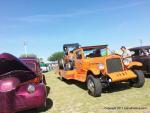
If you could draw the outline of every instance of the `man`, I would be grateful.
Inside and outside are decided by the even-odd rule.
[[[100,57],[101,55],[100,49],[96,49],[96,50],[93,57]]]
[[[122,54],[121,55],[123,59],[127,58],[130,62],[131,60],[132,62],[131,53],[128,49],[127,50],[125,46],[121,46],[121,48],[120,48],[122,52]]]

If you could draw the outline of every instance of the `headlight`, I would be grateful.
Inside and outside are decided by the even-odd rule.
[[[30,84],[30,86],[29,84],[27,90],[30,94],[31,93],[35,92],[35,86]]]
[[[104,64],[100,64],[98,65],[100,70],[104,70]]]
[[[123,61],[124,65],[127,65],[125,66],[129,65],[130,61],[128,59],[124,59]]]

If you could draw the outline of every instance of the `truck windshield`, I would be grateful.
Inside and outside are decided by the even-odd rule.
[[[100,57],[108,55],[107,54],[107,49],[105,48],[93,48],[95,49],[90,49],[84,50],[84,56],[85,58],[89,58]]]

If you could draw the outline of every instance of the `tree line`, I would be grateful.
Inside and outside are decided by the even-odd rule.
[[[57,61],[61,59],[62,57],[63,59],[64,53],[63,51],[58,51],[60,52],[56,52],[49,56],[47,60],[50,61]],[[43,58],[39,58],[36,54],[32,53],[30,54],[26,54],[28,55],[24,54],[20,55],[20,58],[31,57],[36,58],[41,62],[43,62]]]

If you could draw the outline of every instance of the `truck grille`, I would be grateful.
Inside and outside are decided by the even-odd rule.
[[[121,59],[117,58],[112,58],[114,59],[108,59],[106,60],[107,68],[108,73],[111,73],[116,72],[123,71]]]

